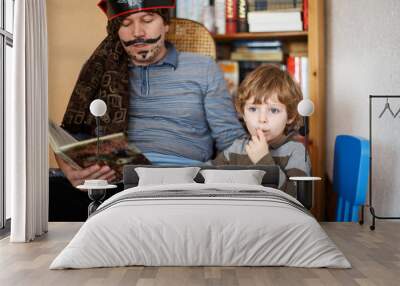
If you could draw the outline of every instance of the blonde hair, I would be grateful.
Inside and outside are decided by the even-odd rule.
[[[260,104],[265,103],[268,99],[274,95],[276,95],[279,101],[286,106],[288,116],[288,120],[294,120],[286,126],[285,133],[294,130],[298,130],[302,125],[301,117],[298,113],[297,106],[303,97],[299,86],[287,72],[283,71],[275,65],[271,64],[266,64],[260,66],[247,75],[240,85],[239,87],[238,94],[235,99],[235,105],[238,112],[242,115],[244,114],[244,106],[247,100],[254,97],[254,104]]]

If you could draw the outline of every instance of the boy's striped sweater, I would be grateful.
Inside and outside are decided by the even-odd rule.
[[[288,180],[289,177],[296,176],[311,176],[311,166],[309,158],[307,154],[307,161],[305,161],[305,148],[303,144],[294,140],[293,137],[293,132],[290,135],[284,136],[277,142],[269,145],[269,153],[260,160],[256,165],[278,165],[280,169],[279,188],[285,192],[295,197],[296,197],[296,188],[294,182]],[[212,162],[213,165],[253,165],[245,150],[245,147],[251,138],[247,137],[246,138],[238,139],[228,148],[218,155]]]

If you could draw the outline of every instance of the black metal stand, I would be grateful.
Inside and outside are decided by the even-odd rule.
[[[88,209],[88,216],[89,218],[91,214],[96,211],[97,208],[101,205],[102,201],[105,197],[106,193],[106,190],[104,189],[90,189],[88,190],[88,194],[89,198],[93,201],[89,204]]]
[[[305,136],[304,135],[305,145],[305,153],[304,151],[305,158],[305,162],[307,162],[308,143],[308,133],[307,126],[308,128],[307,123],[308,121],[306,116],[303,117],[304,126],[304,130]]]
[[[312,181],[295,181],[297,193],[297,200],[301,202],[308,210],[312,210],[311,209],[313,205],[314,189],[313,185],[315,183]]]
[[[98,158],[99,152],[99,139],[100,125],[99,118],[97,115],[96,117],[97,133],[96,131],[97,135],[96,154]]]
[[[386,98],[384,99],[393,98],[400,98],[400,95],[370,95],[369,98],[369,130],[370,152],[370,160],[369,188],[369,206],[370,212],[372,216],[372,224],[370,227],[371,230],[375,230],[376,219],[400,219],[400,217],[388,217],[376,215],[375,210],[372,204],[372,144],[372,100],[375,98]]]
[[[303,176],[305,177],[289,177],[289,180],[293,181],[296,187],[296,199],[303,204],[305,208],[309,209],[310,211],[314,204],[315,190],[315,184],[316,182],[321,180],[321,178],[319,177]]]

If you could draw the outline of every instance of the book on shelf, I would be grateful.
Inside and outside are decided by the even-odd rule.
[[[232,52],[244,53],[263,54],[267,54],[282,53],[282,52],[281,48],[266,48],[262,47],[258,48],[254,47],[250,47],[242,46],[243,47],[238,47]]]
[[[283,52],[280,50],[271,51],[260,49],[247,50],[249,51],[239,50],[231,53],[231,60],[242,61],[264,61],[277,62],[281,62],[283,59]]]
[[[253,24],[249,23],[249,32],[289,32],[302,31],[303,27],[302,23],[259,23]]]
[[[253,12],[248,12],[248,22],[253,24],[258,23],[294,23],[301,22],[301,13],[297,11],[285,12],[287,11],[281,12],[259,11],[255,11]]]
[[[247,7],[247,0],[237,0],[237,14],[238,12],[237,21],[237,32],[247,32],[249,31],[247,17],[247,12],[248,14]]]
[[[308,67],[308,57],[306,57],[302,56],[300,62],[300,68],[301,72],[300,77],[300,84],[304,98],[309,98],[309,86],[308,82],[309,78],[308,73],[309,68]]]
[[[77,169],[82,169],[97,163],[101,165],[107,165],[116,172],[116,182],[121,181],[122,179],[122,169],[125,164],[150,164],[150,162],[133,143],[129,143],[125,133],[118,133],[102,136],[99,139],[99,156],[97,156],[97,138],[92,138],[80,141],[76,139],[64,129],[50,120],[49,123],[49,143],[55,154],[57,155],[73,167]]]
[[[248,0],[249,10],[250,11],[260,11],[267,10],[271,11],[278,10],[276,11],[287,10],[301,10],[303,5],[303,0]]]
[[[303,31],[303,25],[301,16],[301,12],[296,11],[288,12],[281,12],[260,11],[250,12],[248,14],[249,32],[266,32],[289,31]]]
[[[267,62],[259,61],[240,61],[239,64],[239,82],[243,81],[246,76],[251,72],[261,65],[265,64]],[[277,66],[282,70],[285,70],[286,68],[287,67],[283,64],[278,62],[270,62],[268,63],[273,64]]]
[[[179,18],[189,19],[197,22],[202,23],[204,8],[209,5],[208,1],[200,0],[177,0],[176,3],[176,16]]]
[[[209,5],[210,1],[198,0],[177,0],[176,3],[176,10],[175,8],[177,18],[189,19],[198,22],[202,24],[211,32],[215,32],[215,31],[220,23],[217,22],[217,18],[215,14],[217,11],[214,5]],[[225,9],[225,0],[222,0],[224,6],[223,9]],[[223,16],[223,20],[225,21],[225,16]],[[219,31],[218,29],[218,33],[223,33]],[[222,16],[219,13],[218,16]],[[221,0],[218,1],[221,3]]]
[[[273,11],[271,10],[280,11],[284,11],[282,10],[289,11],[301,11],[303,8],[303,0],[266,0],[267,4],[267,10]]]
[[[283,61],[282,41],[237,41],[233,46],[234,48],[231,54],[230,60],[243,61],[258,61],[279,62]]]
[[[287,59],[287,64],[286,69],[288,73],[293,77],[291,78],[294,78],[295,72],[295,63],[294,58],[293,56],[289,56]]]
[[[240,41],[235,41],[233,44],[236,49],[244,47],[251,49],[252,48],[260,48],[271,49],[282,48],[282,42],[280,41],[274,40],[276,41],[254,41],[238,40]]]
[[[296,55],[289,55],[287,59],[287,70],[288,72],[292,77],[299,85],[303,94],[304,99],[309,97],[309,70],[308,57],[303,55],[302,56]]]
[[[232,34],[237,32],[237,22],[238,18],[237,3],[238,0],[226,0],[225,9],[226,7],[226,11],[225,20],[226,18],[225,33],[228,34]]]
[[[303,27],[304,31],[308,31],[309,20],[308,13],[309,15],[308,10],[308,0],[303,0]]]
[[[225,34],[226,28],[225,30],[226,20],[226,15],[225,4],[225,0],[215,0],[214,3],[214,13],[215,19],[216,33],[219,34]]]
[[[239,64],[237,61],[229,60],[221,60],[217,62],[219,63],[218,64],[222,72],[223,72],[224,78],[226,82],[229,93],[234,97],[237,93],[238,88],[239,84]]]

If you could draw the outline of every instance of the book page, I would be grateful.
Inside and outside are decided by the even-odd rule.
[[[60,147],[65,145],[74,143],[78,142],[75,138],[62,128],[53,122],[53,121],[49,120],[49,142],[53,150],[54,150],[57,154]]]
[[[145,165],[150,163],[146,157],[142,154],[138,148],[131,143],[128,144],[127,136],[123,133],[114,134],[105,136],[99,138],[99,153],[97,156],[97,139],[95,138],[68,145],[61,148],[62,153],[69,157],[81,167],[84,168],[88,167],[94,164],[107,165],[116,172],[117,181],[122,180],[122,172],[124,164],[141,164]]]

